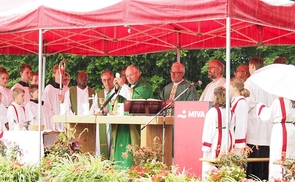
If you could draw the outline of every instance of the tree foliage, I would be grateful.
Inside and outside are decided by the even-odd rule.
[[[100,77],[101,73],[106,70],[111,70],[115,73],[120,73],[121,70],[129,65],[134,65],[138,66],[142,73],[142,76],[152,85],[154,93],[154,97],[157,98],[159,93],[165,85],[171,82],[170,77],[170,70],[172,63],[176,61],[176,52],[164,52],[160,53],[148,54],[140,55],[111,57],[101,57],[74,55],[51,55],[46,57],[45,83],[52,79],[52,69],[54,65],[59,64],[61,60],[66,60],[66,70],[71,76],[71,81],[70,86],[76,85],[76,76],[79,71],[84,71],[88,73],[89,78],[88,85],[98,91],[103,88]],[[186,67],[185,79],[189,81],[194,81],[201,80],[203,83],[201,87],[197,86],[198,93],[200,94],[204,88],[210,81],[207,77],[207,65],[208,60],[216,59],[221,60],[225,65],[226,54],[225,49],[204,49],[202,50],[183,50],[180,52],[181,56],[180,60]],[[262,57],[267,65],[272,63],[274,59],[280,56],[286,57],[290,64],[295,64],[294,46],[275,46],[271,47],[267,46],[260,46],[258,47],[236,48],[231,49],[230,64],[232,77],[236,67],[242,64],[247,64],[250,58],[257,55]],[[22,64],[27,63],[31,65],[34,71],[38,71],[38,55],[0,55],[0,65],[6,68],[10,75],[9,88],[19,81],[19,66]]]

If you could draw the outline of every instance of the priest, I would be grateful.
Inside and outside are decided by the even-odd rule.
[[[130,168],[132,165],[132,158],[123,158],[122,155],[125,151],[128,144],[132,145],[133,151],[136,149],[136,146],[140,146],[140,125],[124,124],[118,125],[112,125],[112,136],[113,142],[112,140],[111,155],[111,160],[114,160],[116,164],[120,165],[122,169]],[[141,76],[140,70],[134,65],[129,65],[126,70],[126,77],[129,84],[125,84],[123,78],[115,78],[114,81],[116,87],[120,87],[119,95],[121,104],[124,100],[133,99],[146,99],[153,98],[152,88],[150,84],[145,81]]]

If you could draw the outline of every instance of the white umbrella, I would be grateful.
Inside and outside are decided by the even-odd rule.
[[[260,87],[267,92],[271,94],[286,98],[293,100],[295,100],[295,66],[291,65],[277,64],[272,64],[259,69],[253,74],[247,79],[249,79],[254,83]]]

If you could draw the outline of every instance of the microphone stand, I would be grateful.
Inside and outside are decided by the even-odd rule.
[[[165,129],[166,121],[166,112],[167,110],[173,102],[177,99],[182,95],[195,84],[193,83],[192,82],[190,86],[189,86],[184,90],[176,97],[164,107],[155,115],[151,118],[153,119],[151,119],[140,129],[142,130],[146,128],[146,126],[148,126],[151,122],[153,120],[163,112],[163,131],[162,148],[162,162],[164,162],[165,156],[165,149],[164,151],[165,147],[164,148],[165,144],[165,131],[166,127]]]
[[[107,105],[111,100],[114,96],[115,95],[117,94],[119,89],[116,89],[116,86],[115,89],[114,93],[112,93],[112,94],[105,102],[100,109],[101,112],[102,110],[102,114],[105,115],[104,111],[103,110],[104,107],[107,106]]]

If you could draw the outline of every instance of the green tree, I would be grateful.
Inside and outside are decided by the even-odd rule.
[[[139,55],[111,57],[80,56],[82,55],[50,55],[46,57],[45,82],[48,83],[48,81],[52,79],[52,69],[54,65],[59,64],[61,60],[66,60],[66,70],[71,76],[70,86],[76,85],[76,76],[79,71],[84,71],[88,73],[89,79],[89,86],[95,88],[97,91],[103,88],[100,77],[101,73],[106,70],[111,70],[115,73],[120,71],[127,66],[132,64],[138,66],[142,73],[142,75],[152,86],[154,92],[154,96],[156,99],[164,86],[171,82],[170,77],[170,68],[172,63],[176,61],[176,52],[161,52],[163,53],[158,53]],[[225,65],[226,53],[225,49],[204,49],[200,50],[184,50],[180,51],[180,60],[186,67],[185,79],[192,81],[200,80],[204,83],[200,86],[196,87],[200,96],[202,91],[210,81],[207,76],[208,60],[216,59],[221,60]],[[286,57],[290,64],[295,64],[294,46],[261,46],[257,47],[237,48],[231,48],[230,64],[231,72],[232,77],[238,65],[244,64],[247,65],[249,60],[252,57],[257,55],[262,57],[267,65],[272,63],[274,59],[280,56]],[[22,64],[27,63],[31,65],[34,71],[38,71],[38,55],[0,55],[0,66],[5,67],[10,75],[9,88],[19,81],[19,66]]]

